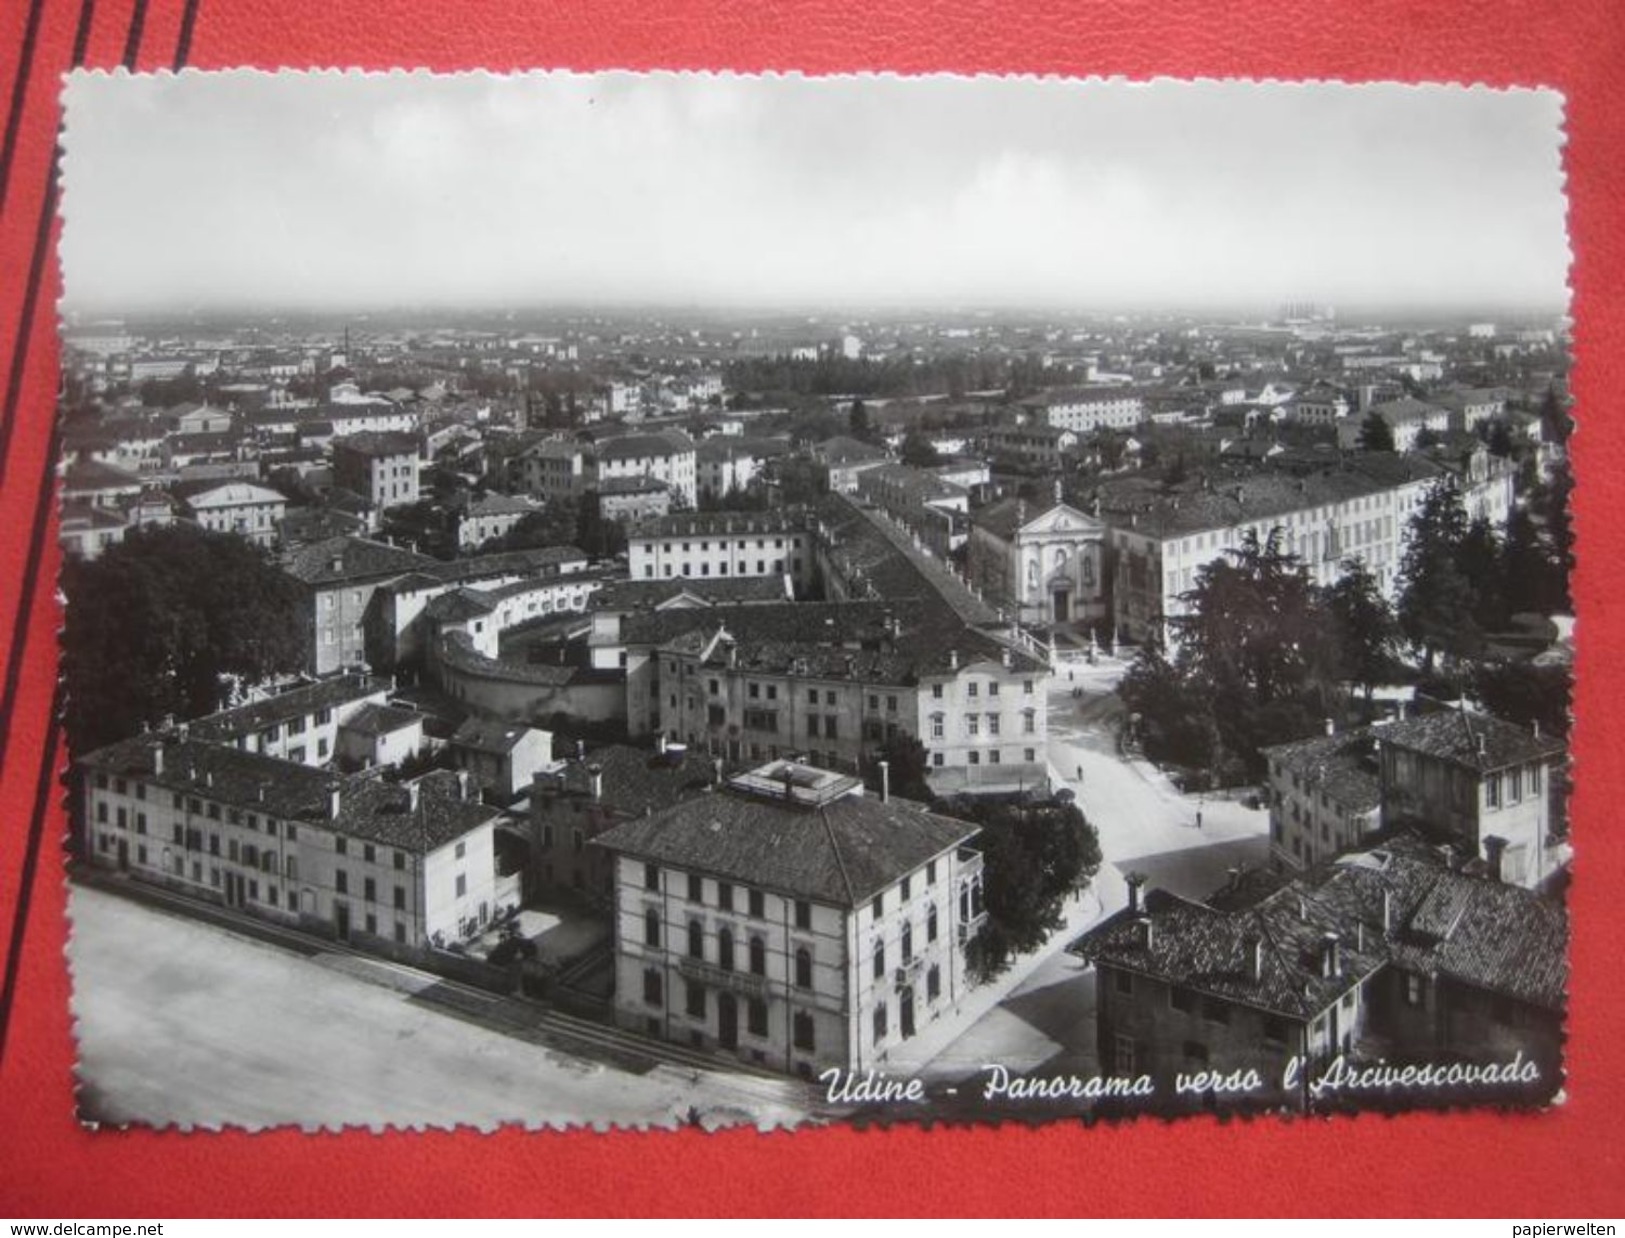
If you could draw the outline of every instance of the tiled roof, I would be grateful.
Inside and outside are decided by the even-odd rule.
[[[342,535],[304,546],[283,558],[284,570],[307,585],[316,586],[389,577],[415,570],[430,570],[438,561],[417,553],[359,537]]]
[[[532,729],[522,724],[475,717],[470,717],[458,726],[452,737],[452,743],[460,747],[500,754],[509,752],[521,742]]]
[[[885,803],[867,796],[848,796],[819,806],[805,807],[758,795],[726,790],[703,795],[651,816],[618,824],[593,840],[615,852],[847,908],[858,908],[902,877],[975,836],[978,827],[895,798]]]
[[[270,726],[305,717],[326,708],[331,708],[385,692],[390,688],[388,681],[361,674],[346,673],[295,688],[277,695],[200,718],[190,724],[192,735],[197,739],[228,743],[240,736],[256,733]]]
[[[363,735],[378,736],[390,734],[423,722],[424,716],[416,711],[389,705],[369,704],[364,706],[343,723],[342,729]]]
[[[1308,782],[1315,791],[1323,793],[1345,810],[1352,812],[1366,812],[1381,806],[1380,784],[1375,757],[1375,731],[1369,727],[1353,731],[1319,736],[1263,749],[1266,757]]]
[[[614,811],[629,817],[664,810],[711,787],[716,772],[713,758],[699,749],[674,747],[666,752],[624,745],[612,745],[592,750],[584,760],[571,760],[541,784],[558,786],[564,795],[577,798],[591,796],[593,766],[599,770],[600,801]],[[545,804],[545,795],[532,801]]]
[[[657,579],[649,580],[617,580],[606,582],[594,595],[593,610],[628,612],[650,610],[680,595],[688,594],[711,603],[735,604],[788,601],[784,575]]]
[[[322,770],[220,744],[153,734],[126,739],[87,755],[80,763],[91,770],[136,778],[169,790],[283,818],[313,820],[328,816],[331,789],[343,781]],[[163,747],[162,772],[156,772],[156,751]]]
[[[430,852],[465,835],[484,824],[503,817],[501,812],[481,804],[471,789],[466,799],[458,776],[441,771],[418,778],[415,806],[410,787],[364,777],[348,780],[340,792],[340,812],[330,825],[336,833],[422,853]]]
[[[649,434],[633,434],[606,440],[596,445],[596,455],[602,460],[617,460],[676,455],[693,452],[695,448],[691,439],[681,431],[667,430]]]
[[[1565,750],[1562,742],[1549,736],[1539,736],[1490,715],[1458,710],[1442,710],[1394,722],[1378,731],[1380,742],[1455,764],[1481,773],[1558,756]]]
[[[1447,867],[1433,850],[1419,839],[1404,835],[1288,882],[1248,907],[1239,899],[1216,899],[1220,907],[1196,903],[1157,890],[1147,894],[1143,905],[1152,925],[1150,950],[1126,909],[1103,922],[1073,945],[1078,954],[1220,997],[1301,1018],[1324,1008],[1340,991],[1385,965],[1454,981],[1550,1009],[1561,1009],[1567,980],[1567,918],[1561,907],[1526,889]],[[1327,932],[1337,932],[1345,965],[1340,979],[1321,976],[1317,947]],[[1265,966],[1256,981],[1248,971],[1247,942],[1261,941]]]
[[[287,500],[280,492],[249,483],[231,483],[213,488],[193,496],[187,501],[193,510],[210,509],[247,505],[285,504]]]
[[[418,440],[412,435],[401,432],[385,432],[367,431],[344,437],[335,447],[335,451],[342,450],[373,457],[408,455],[417,456],[419,448]]]
[[[761,512],[731,512],[677,513],[649,518],[639,523],[630,535],[631,540],[654,537],[700,537],[770,535],[810,531],[813,523],[810,510],[801,506],[792,506]]]
[[[115,466],[90,459],[82,458],[67,466],[63,476],[63,488],[65,492],[138,488],[143,485],[143,479],[136,474]]]

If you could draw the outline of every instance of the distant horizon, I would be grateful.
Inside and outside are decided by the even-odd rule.
[[[1476,305],[1567,306],[1569,253],[1562,186],[1562,99],[1553,91],[1427,86],[863,76],[822,78],[656,73],[464,75],[188,72],[179,75],[71,74],[64,92],[62,266],[69,310],[177,313],[247,306],[371,312],[547,304],[759,308],[793,305],[940,312],[970,304],[1039,313],[1252,312],[1302,300],[1418,311]]]

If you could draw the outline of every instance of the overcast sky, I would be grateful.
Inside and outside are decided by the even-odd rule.
[[[1086,83],[1023,79],[782,78],[537,74],[518,77],[189,72],[178,77],[74,74],[66,90],[63,259],[69,307],[124,310],[239,305],[320,308],[582,304],[1121,307],[1270,305],[1285,299],[1402,306],[1564,306],[1568,256],[1560,164],[1561,100],[1555,93],[1382,86]]]

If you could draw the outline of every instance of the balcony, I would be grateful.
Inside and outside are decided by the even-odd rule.
[[[899,991],[913,987],[922,971],[924,966],[924,956],[917,954],[894,969],[894,988]]]
[[[957,926],[957,935],[960,943],[968,942],[980,929],[987,920],[987,912],[983,910],[977,912],[967,920],[962,920]]]
[[[727,989],[750,997],[765,998],[768,994],[768,980],[763,976],[723,969],[689,956],[684,956],[679,960],[678,971],[683,976],[715,987]]]

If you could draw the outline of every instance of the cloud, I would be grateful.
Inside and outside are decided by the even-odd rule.
[[[1025,79],[767,78],[660,75],[187,74],[176,76],[75,74],[66,92],[64,269],[69,303],[131,309],[209,303],[350,307],[405,304],[941,302],[1054,305],[1265,303],[1285,297],[1336,301],[1562,303],[1568,258],[1560,177],[1560,102],[1554,94],[1441,88],[1077,82]]]

